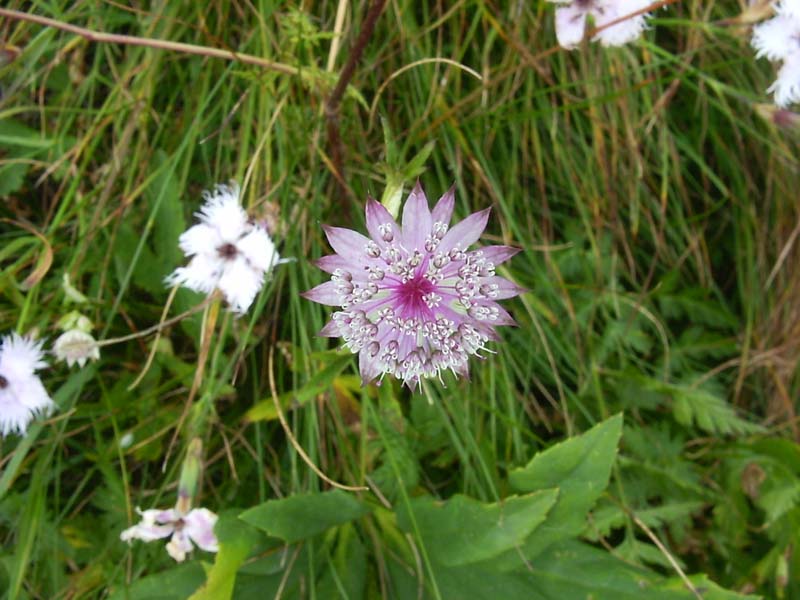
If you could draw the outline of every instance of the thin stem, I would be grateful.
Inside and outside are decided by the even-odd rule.
[[[102,347],[128,341],[159,332],[163,329],[175,323],[204,309],[216,294],[210,294],[203,302],[172,318],[163,321],[155,325],[141,331],[116,338],[110,338],[96,342],[96,347]]]
[[[147,47],[164,50],[236,61],[257,66],[289,75],[298,75],[301,71],[297,67],[251,55],[239,53],[234,51],[191,44],[127,35],[106,33],[81,27],[46,17],[15,10],[0,8],[0,15],[10,19],[30,22],[75,34],[87,40],[95,42]]]

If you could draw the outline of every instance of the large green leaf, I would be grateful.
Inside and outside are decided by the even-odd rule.
[[[621,414],[604,421],[583,434],[555,445],[536,455],[525,467],[511,471],[509,478],[512,487],[522,493],[559,487],[559,495],[546,520],[525,544],[521,553],[530,559],[554,542],[571,538],[579,535],[585,526],[586,514],[607,487],[622,430],[623,419]],[[505,556],[506,568],[512,568],[520,564],[521,558],[515,550]]]
[[[403,506],[398,511],[398,526],[411,533],[419,531],[425,549],[434,561],[447,566],[463,565],[482,561],[514,549],[524,542],[544,520],[548,512],[556,501],[558,490],[550,489],[522,496],[513,496],[496,503],[483,503],[459,494],[444,503],[429,497],[413,499],[410,508],[412,514]]]
[[[553,545],[527,565],[510,572],[499,572],[486,568],[486,564],[449,568],[443,567],[435,570],[435,585],[440,598],[466,598],[473,600],[690,600],[697,598],[679,578],[666,579],[656,573],[627,564],[604,551],[577,541],[570,541]],[[724,591],[704,577],[691,579],[706,600],[744,600],[751,597]],[[433,583],[429,581],[427,598],[433,597]]]
[[[190,596],[195,589],[201,584],[205,577],[203,568],[199,562],[192,561],[164,571],[135,580],[132,584],[112,591],[109,600],[182,600]]]
[[[291,543],[310,538],[331,528],[362,517],[370,512],[369,508],[350,495],[338,490],[313,494],[296,495],[284,499],[268,501],[244,512],[240,515],[241,519],[273,536]]]

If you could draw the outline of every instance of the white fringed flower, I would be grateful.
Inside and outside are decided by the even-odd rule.
[[[190,228],[179,237],[179,245],[186,255],[192,257],[188,266],[176,269],[165,281],[170,285],[179,284],[199,292],[210,293],[217,289],[222,292],[233,311],[243,313],[249,308],[263,284],[265,275],[279,260],[279,256],[269,235],[263,226],[250,221],[240,202],[238,184],[218,185],[213,192],[204,192],[205,203],[196,215],[201,222]]]
[[[782,61],[776,81],[767,89],[768,93],[774,93],[775,103],[781,108],[800,100],[800,0],[782,0],[774,5],[777,16],[753,28],[751,43],[756,50],[756,57],[766,57],[772,61]]]
[[[77,362],[82,369],[88,359],[98,360],[100,356],[99,348],[95,339],[88,333],[81,329],[75,328],[67,331],[57,338],[53,346],[53,352],[58,360],[65,361],[70,368]]]
[[[651,0],[548,0],[552,2],[564,5],[556,9],[556,33],[559,44],[566,49],[576,48],[583,39],[588,15],[592,17],[595,25],[599,30],[592,39],[606,46],[620,46],[637,39],[646,27],[646,13],[636,14],[650,4]],[[607,25],[618,20],[614,25]]]
[[[0,433],[4,436],[14,432],[24,435],[31,420],[37,415],[49,413],[55,405],[45,389],[35,371],[47,366],[43,359],[42,343],[15,334],[3,337],[0,349]]]
[[[176,562],[184,562],[187,553],[193,551],[194,545],[207,552],[217,552],[220,548],[214,531],[214,527],[218,519],[216,514],[205,508],[194,509],[184,514],[173,508],[165,510],[154,509],[142,511],[137,507],[137,511],[142,518],[139,523],[121,532],[120,539],[129,543],[133,538],[148,542],[172,536],[166,547],[167,551]]]

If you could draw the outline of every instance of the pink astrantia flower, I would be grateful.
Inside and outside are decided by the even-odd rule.
[[[215,552],[219,550],[218,542],[213,530],[218,518],[216,514],[204,508],[196,508],[184,515],[176,509],[170,509],[164,510],[154,509],[142,511],[137,508],[142,520],[137,524],[123,531],[120,535],[120,540],[127,541],[138,539],[147,542],[172,536],[166,547],[171,557],[178,562],[184,562],[187,553],[193,550],[193,543],[206,552]]]
[[[594,19],[594,24],[599,30],[593,38],[605,46],[620,46],[635,40],[646,27],[646,14],[635,14],[652,3],[652,0],[548,0],[552,2],[564,5],[556,9],[556,33],[559,45],[567,49],[576,48],[583,39],[588,15]],[[614,25],[606,26],[614,21]]]
[[[515,325],[514,320],[496,301],[518,295],[522,290],[513,283],[495,274],[495,267],[517,253],[518,249],[506,246],[491,246],[469,251],[485,229],[491,209],[476,212],[449,229],[454,206],[454,190],[447,191],[431,212],[422,189],[418,183],[406,201],[402,217],[402,229],[379,202],[369,198],[366,208],[366,222],[370,237],[339,227],[324,227],[327,237],[336,254],[319,258],[318,267],[332,275],[330,280],[303,294],[306,298],[322,304],[341,307],[319,334],[328,337],[342,337],[347,348],[359,355],[359,366],[364,385],[383,374],[393,375],[409,386],[417,384],[421,378],[433,377],[448,369],[459,375],[467,375],[469,356],[485,350],[487,341],[498,339],[494,329],[500,325]]]

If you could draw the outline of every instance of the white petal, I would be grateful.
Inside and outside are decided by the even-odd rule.
[[[34,341],[27,337],[23,337],[15,333],[3,338],[0,350],[0,374],[8,379],[23,378],[32,375],[35,370],[46,367],[47,363],[43,360],[42,341]]]
[[[204,253],[210,255],[216,254],[216,249],[221,243],[221,238],[219,233],[215,227],[202,223],[193,226],[183,233],[179,239],[179,246],[187,256]]]
[[[778,73],[778,77],[774,83],[768,88],[767,92],[774,92],[775,103],[780,107],[785,107],[793,103],[800,101],[800,50],[786,57]]]
[[[217,515],[205,508],[199,508],[191,510],[184,518],[184,531],[199,548],[209,552],[217,552],[219,548],[218,540],[214,532],[214,527],[218,519]]]
[[[569,6],[557,8],[555,16],[556,34],[559,45],[567,49],[571,49],[577,46],[583,40],[587,11],[574,4]]]
[[[23,404],[17,401],[6,389],[0,392],[0,435],[5,437],[11,433],[15,433],[21,435],[25,434],[28,426],[34,415],[30,409]]]
[[[650,4],[649,0],[628,0],[624,2],[616,3],[611,2],[607,3],[603,10],[594,12],[595,20],[595,26],[600,29],[593,39],[598,40],[605,46],[621,46],[638,38],[646,27],[646,14],[627,17]],[[607,24],[619,20],[623,20],[609,27],[603,28]]]
[[[170,516],[170,512],[156,509],[147,510],[142,512],[137,509],[142,518],[139,523],[121,532],[120,537],[121,541],[129,541],[133,539],[139,539],[147,542],[166,537],[174,532],[174,525]]]
[[[251,266],[264,272],[269,271],[272,267],[279,259],[279,257],[275,250],[275,246],[267,232],[263,227],[255,226],[251,231],[238,241],[236,245],[238,250],[247,258]]]
[[[188,266],[176,269],[166,280],[167,285],[172,285],[179,284],[192,290],[204,293],[209,293],[216,288],[221,274],[226,263],[217,257],[210,257],[205,254],[198,254],[193,257]]]
[[[215,229],[223,241],[234,243],[240,237],[244,234],[248,226],[246,213],[239,203],[239,186],[234,184],[230,186],[218,185],[213,192],[204,193],[206,203],[198,214],[201,222]]]
[[[89,358],[96,360],[99,358],[99,349],[95,340],[91,335],[79,329],[72,329],[67,331],[57,338],[53,346],[53,352],[59,360],[65,361],[70,366],[77,362],[82,367]]]
[[[800,0],[781,0],[775,8],[777,13],[781,15],[785,15],[800,19]]]
[[[39,414],[47,416],[56,407],[38,377],[34,375],[22,380],[13,382],[12,387],[14,392],[17,396],[18,401],[29,409],[34,415]]]
[[[800,21],[788,16],[779,15],[753,28],[751,44],[756,50],[756,57],[764,56],[772,60],[782,59],[800,49],[797,38],[800,33]]]
[[[247,311],[263,284],[264,278],[263,273],[255,270],[249,266],[244,256],[240,256],[232,261],[228,261],[218,283],[218,288],[222,291],[232,310],[239,313],[243,313]]]
[[[187,553],[192,551],[193,547],[185,531],[178,531],[176,530],[171,539],[166,546],[167,551],[172,558],[178,562],[184,562]]]

